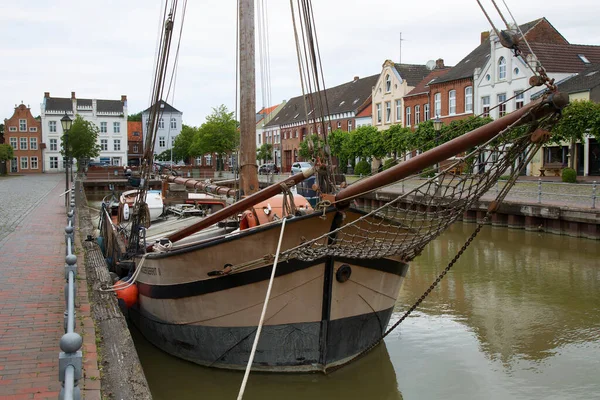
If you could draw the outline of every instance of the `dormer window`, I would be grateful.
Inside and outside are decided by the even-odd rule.
[[[386,89],[386,93],[392,92],[391,91],[391,78],[389,74],[387,74],[386,77],[386,83],[385,81]]]
[[[499,61],[498,62],[498,79],[501,80],[506,79],[506,60],[504,57],[500,57]]]
[[[590,61],[582,54],[578,54],[578,57],[586,64],[590,64]]]

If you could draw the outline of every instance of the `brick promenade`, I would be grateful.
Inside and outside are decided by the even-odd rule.
[[[64,333],[63,314],[65,310],[64,289],[65,282],[64,275],[65,253],[64,228],[67,222],[64,206],[64,198],[59,195],[64,192],[64,176],[57,174],[41,174],[29,176],[0,177],[0,399],[57,399],[61,387],[58,378],[59,340]],[[78,255],[78,274],[76,318],[76,332],[83,336],[84,377],[79,384],[85,399],[100,399],[100,377],[98,369],[94,325],[90,315],[82,253]],[[76,246],[80,253],[81,244]]]

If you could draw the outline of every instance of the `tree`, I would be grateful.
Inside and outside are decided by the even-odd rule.
[[[14,157],[14,152],[12,147],[8,144],[0,144],[0,173],[1,175],[5,175],[7,170],[6,167],[6,162],[10,160]]]
[[[96,125],[89,121],[84,120],[81,116],[77,115],[76,119],[72,124],[71,128],[68,132],[64,133],[61,139],[63,145],[61,149],[61,155],[66,156],[65,149],[65,143],[68,147],[68,154],[73,158],[77,159],[80,169],[83,164],[83,160],[97,157],[100,153],[100,147],[97,142],[99,129]]]
[[[574,155],[575,143],[578,141],[583,141],[587,133],[600,140],[600,104],[589,101],[572,101],[562,112],[562,117],[557,124],[553,127],[550,142],[558,144],[562,142],[569,142],[571,146],[571,154]],[[574,169],[574,161],[575,157],[570,157],[570,168]]]
[[[220,160],[224,154],[226,154],[234,151],[239,144],[239,132],[238,128],[239,124],[233,117],[233,112],[228,112],[226,106],[222,105],[213,109],[213,113],[207,117],[205,122],[200,126],[198,135],[190,149],[190,154],[194,157],[209,153],[216,153]]]
[[[265,162],[272,160],[272,156],[273,148],[272,144],[269,144],[265,143],[258,149],[257,154],[257,159],[262,161]]]
[[[176,136],[173,146],[173,158],[178,160],[182,160],[188,163],[192,157],[191,153],[194,142],[197,138],[199,136],[199,132],[198,128],[190,126],[183,124],[180,134]]]
[[[135,114],[130,114],[127,119],[128,121],[132,121],[141,122],[142,120],[142,112],[139,112]]]
[[[322,153],[322,149],[325,141],[316,134],[312,134],[304,139],[300,144],[298,154],[301,157],[305,160],[310,160],[317,159]]]

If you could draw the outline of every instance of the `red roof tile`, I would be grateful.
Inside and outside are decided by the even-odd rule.
[[[547,72],[564,73],[576,73],[582,71],[592,63],[600,63],[600,46],[568,44],[563,45],[542,43],[530,43],[532,49],[538,60],[546,70]],[[523,51],[524,55],[529,54],[529,49],[523,45]],[[590,62],[586,63],[584,59]],[[582,60],[581,54],[584,58]]]
[[[128,135],[128,141],[142,141],[142,122],[140,121],[128,121],[127,123]],[[134,135],[134,132],[138,132],[138,136]]]
[[[452,67],[445,67],[447,68],[435,69],[433,70],[410,91],[405,97],[419,94],[423,93],[427,93],[429,91],[428,86],[433,81],[449,72]]]

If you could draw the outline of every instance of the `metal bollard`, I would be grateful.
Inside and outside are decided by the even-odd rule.
[[[592,198],[592,208],[596,208],[595,207],[597,195],[597,182],[595,181],[593,181]]]
[[[538,203],[541,203],[542,191],[542,182],[540,178],[538,181]]]

